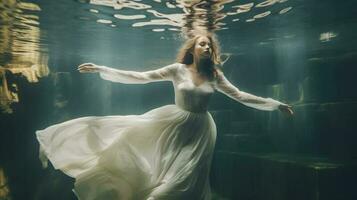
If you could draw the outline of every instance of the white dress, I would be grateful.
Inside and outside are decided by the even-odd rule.
[[[239,90],[226,79],[223,73],[219,72],[216,80],[209,82],[205,82],[198,86],[193,84],[191,73],[184,64],[176,63],[158,69],[144,72],[128,71],[101,66],[100,77],[109,81],[132,84],[142,84],[157,81],[172,81],[175,92],[175,104],[162,106],[149,111],[140,115],[91,116],[78,118],[53,125],[43,130],[36,131],[37,138],[40,144],[40,157],[46,156],[55,168],[76,179],[75,180],[74,192],[80,200],[144,200],[148,199],[163,200],[206,200],[211,199],[211,195],[209,178],[210,168],[216,137],[216,127],[211,115],[206,109],[211,95],[217,90],[246,105],[261,110],[276,110],[281,102],[268,98],[257,97]]]

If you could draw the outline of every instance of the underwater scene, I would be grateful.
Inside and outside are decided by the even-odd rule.
[[[0,200],[115,200],[308,200],[357,200],[357,119],[354,115],[357,111],[357,1],[315,0],[0,0]],[[185,90],[181,93],[177,77],[149,76],[140,81],[144,72],[152,72],[165,66],[180,68],[188,64],[176,65],[183,44],[198,33],[213,34],[218,42],[209,37],[210,58],[214,55],[219,68],[232,85],[226,82],[234,92],[243,91],[249,94],[237,96],[212,83],[218,90],[210,97],[198,92],[211,86],[192,83],[195,92]],[[67,143],[75,125],[81,133],[81,121],[69,121],[73,119],[85,119],[96,116],[98,124],[92,126],[93,130],[117,133],[115,140],[106,135],[98,136],[110,140],[108,148],[94,142],[92,136],[73,136],[71,144]],[[86,158],[86,162],[62,164],[61,159],[70,159],[79,153],[88,156],[87,149],[71,149],[85,144],[102,148],[95,151],[95,155],[109,154],[98,158],[102,168],[113,173],[97,177],[98,169],[91,171],[94,157]],[[160,149],[160,155],[155,153],[148,155],[158,167],[150,176],[139,174],[147,171],[140,157],[124,156],[123,144],[135,155],[142,151],[142,155]],[[72,128],[64,126],[61,141],[48,133],[48,138],[41,140],[36,132],[58,124],[63,124],[73,122]],[[120,143],[119,126],[126,126],[136,134],[144,136],[136,146],[127,141]],[[157,173],[156,186],[177,181],[163,190],[137,189],[153,180]],[[97,73],[83,73],[77,67],[84,63],[93,63]],[[40,157],[45,140],[56,140],[44,151],[49,161],[46,167]],[[163,143],[162,136],[146,138],[145,134],[169,132],[166,127],[174,127]],[[117,69],[117,80],[104,73],[101,65]],[[117,119],[104,129],[99,123],[110,117]],[[62,147],[67,150],[58,157],[49,151]],[[113,167],[117,157],[104,152],[121,153],[118,167]],[[285,114],[280,105],[289,105],[294,114]],[[202,106],[200,113],[180,104]],[[260,101],[271,102],[274,107],[258,107]],[[196,50],[192,50],[194,67],[196,61]],[[143,171],[135,172],[126,162]],[[167,121],[177,120],[177,126]],[[249,93],[261,98],[255,100]],[[91,185],[84,185],[91,178]]]

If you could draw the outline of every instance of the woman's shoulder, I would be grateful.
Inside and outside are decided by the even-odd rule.
[[[167,68],[176,69],[182,66],[184,64],[181,63],[175,62],[166,66]]]
[[[224,73],[222,69],[218,67],[215,67],[216,72],[221,75],[225,74]]]
[[[215,80],[219,80],[220,79],[224,76],[224,73],[222,69],[218,67],[215,67]]]
[[[172,63],[165,66],[160,69],[161,70],[165,73],[172,75],[170,76],[175,76],[178,72],[181,67],[182,64],[180,63],[174,62],[176,63]]]
[[[169,64],[168,64],[161,68],[162,70],[175,72],[179,68],[181,64],[179,63],[175,63],[177,62]]]
[[[170,63],[169,68],[172,70],[170,71],[177,72],[184,69],[186,67],[185,64],[177,62],[171,64]]]
[[[184,67],[185,64],[177,62],[176,62],[171,65],[173,65],[177,67]]]

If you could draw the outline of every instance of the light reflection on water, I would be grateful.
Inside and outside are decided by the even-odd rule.
[[[11,199],[10,190],[8,186],[7,176],[6,178],[4,171],[0,166],[0,199],[5,199],[3,200],[10,199]]]
[[[38,13],[42,10],[39,6],[33,3],[19,2],[15,0],[9,0],[0,3],[0,25],[0,78],[1,82],[0,95],[0,109],[6,113],[12,113],[11,104],[20,100],[17,93],[17,87],[16,83],[11,83],[9,86],[6,75],[6,71],[7,71],[13,74],[19,74],[25,77],[29,82],[38,82],[38,79],[49,74],[48,62],[48,58],[46,54],[46,48],[40,43],[41,31],[39,27],[39,18]]]
[[[239,17],[243,17],[242,23],[255,21],[255,20],[266,17],[271,14],[283,14],[289,12],[292,8],[290,5],[282,9],[273,12],[266,9],[277,4],[282,4],[287,2],[287,0],[268,0],[258,3],[253,2],[242,4],[232,0],[217,0],[213,1],[197,0],[196,1],[180,0],[164,2],[158,1],[144,1],[123,1],[101,0],[90,0],[89,3],[98,6],[110,7],[114,9],[112,16],[107,16],[110,18],[116,18],[122,20],[136,20],[140,19],[140,21],[134,21],[131,26],[133,27],[154,26],[156,27],[151,30],[153,31],[164,29],[156,26],[172,26],[180,29],[186,36],[190,37],[195,30],[205,30],[212,31],[225,30],[232,26],[230,22],[235,22],[239,21]],[[136,10],[141,13],[140,15],[134,14],[133,15],[117,14],[126,9]],[[101,14],[99,10],[95,9],[91,9],[88,11],[99,15]],[[97,22],[106,24],[109,19],[97,20]],[[254,12],[255,13],[252,17],[244,13]],[[172,29],[168,28],[163,30],[176,31],[179,29]],[[259,13],[261,8],[265,8],[265,11]],[[157,10],[165,10],[166,13],[160,12]],[[229,18],[223,22],[220,22],[227,17]],[[146,20],[141,20],[146,18]]]

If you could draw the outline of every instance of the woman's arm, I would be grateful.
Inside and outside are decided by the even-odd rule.
[[[81,72],[87,72],[91,73],[95,72],[99,72],[101,78],[109,81],[122,83],[133,84],[143,84],[151,82],[162,81],[167,81],[172,80],[177,66],[179,64],[175,63],[155,70],[153,70],[142,72],[125,70],[121,70],[104,66],[100,66],[90,63],[86,63],[79,66],[78,69]]]
[[[291,107],[288,105],[270,98],[264,98],[260,97],[241,91],[227,80],[222,71],[218,71],[217,81],[216,82],[215,86],[218,91],[243,104],[247,106],[255,108],[260,110],[271,111],[279,109],[279,107]]]

